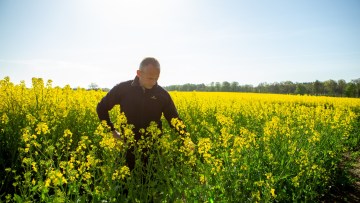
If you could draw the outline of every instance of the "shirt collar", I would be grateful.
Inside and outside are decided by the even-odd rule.
[[[131,86],[140,86],[139,79],[137,75],[133,81],[132,80]]]
[[[139,86],[140,87],[139,77],[137,75],[133,81],[132,80],[131,86]],[[155,89],[158,85],[158,83],[157,83],[150,89],[149,90]]]

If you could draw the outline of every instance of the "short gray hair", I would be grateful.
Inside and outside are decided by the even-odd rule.
[[[144,67],[150,64],[152,65],[160,70],[160,64],[157,59],[156,59],[152,57],[147,57],[143,59],[140,64],[139,69],[139,70],[143,70]]]

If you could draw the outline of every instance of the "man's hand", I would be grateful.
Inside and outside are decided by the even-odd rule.
[[[118,131],[114,130],[112,132],[114,138],[117,139],[121,139],[120,133]]]

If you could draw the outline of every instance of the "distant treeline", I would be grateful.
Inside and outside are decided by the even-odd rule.
[[[218,92],[243,92],[266,93],[288,94],[313,95],[335,96],[338,97],[360,97],[360,78],[351,81],[347,83],[346,81],[341,79],[337,81],[333,80],[321,81],[317,80],[314,82],[299,83],[295,83],[290,81],[270,83],[261,83],[255,87],[252,85],[241,85],[237,82],[229,82],[225,81],[221,83],[219,82],[213,82],[208,85],[202,84],[194,84],[172,85],[164,87],[167,91],[195,91]]]

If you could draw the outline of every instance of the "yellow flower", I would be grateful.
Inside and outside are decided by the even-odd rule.
[[[118,170],[115,170],[115,171],[112,176],[112,180],[120,179],[123,180],[128,176],[130,175],[130,170],[128,166],[124,166],[122,167]]]
[[[272,197],[276,198],[277,195],[275,193],[275,189],[273,188],[272,187],[271,192]]]
[[[206,182],[206,180],[205,175],[201,174],[200,177],[200,182],[201,184],[205,184]]]
[[[264,181],[261,180],[259,181],[254,182],[254,186],[255,185],[260,187],[264,185]]]
[[[208,152],[211,148],[211,142],[210,138],[200,138],[198,142],[198,153],[200,154],[204,154]]]
[[[178,132],[181,134],[184,134],[185,132],[184,130],[186,127],[183,121],[177,118],[172,118],[171,123],[171,124],[177,131]]]
[[[47,187],[45,188],[50,187],[51,181],[50,177],[49,179],[48,177],[45,181],[45,187]]]
[[[84,180],[88,180],[92,177],[91,174],[92,173],[87,172],[83,173],[83,176],[82,176]]]
[[[203,156],[204,159],[206,163],[211,163],[210,161],[211,153],[210,155],[209,151],[211,148],[211,142],[210,138],[200,138],[198,142],[198,153]]]
[[[64,132],[64,135],[62,136],[67,137],[69,136],[70,138],[72,136],[72,132],[68,129],[67,128]]]
[[[124,179],[125,177],[130,175],[130,170],[128,166],[124,166],[120,169],[121,179]]]
[[[291,179],[291,180],[293,184],[295,187],[299,187],[299,178],[300,177],[296,176]]]
[[[52,169],[49,173],[48,172],[47,178],[45,182],[45,187],[49,187],[51,184],[52,182],[53,186],[59,186],[63,184],[67,183],[67,181],[63,175],[59,170],[56,170],[56,171]]]
[[[213,166],[211,170],[211,172],[215,175],[221,171],[223,163],[222,162],[220,159],[213,158],[212,161]]]
[[[9,119],[6,113],[3,113],[2,117],[1,115],[1,123],[3,124],[7,124],[9,120]]]
[[[39,123],[38,123],[36,128],[35,130],[38,135],[42,134],[40,133],[46,134],[50,132],[46,123],[42,122],[41,122]]]
[[[25,143],[29,141],[31,137],[29,131],[30,130],[25,129],[23,133],[22,138]]]
[[[31,162],[32,168],[34,172],[38,172],[37,165],[36,167],[36,162],[32,162],[32,164]]]
[[[260,201],[261,200],[260,191],[253,191],[252,194],[252,199],[253,197],[256,201]]]

